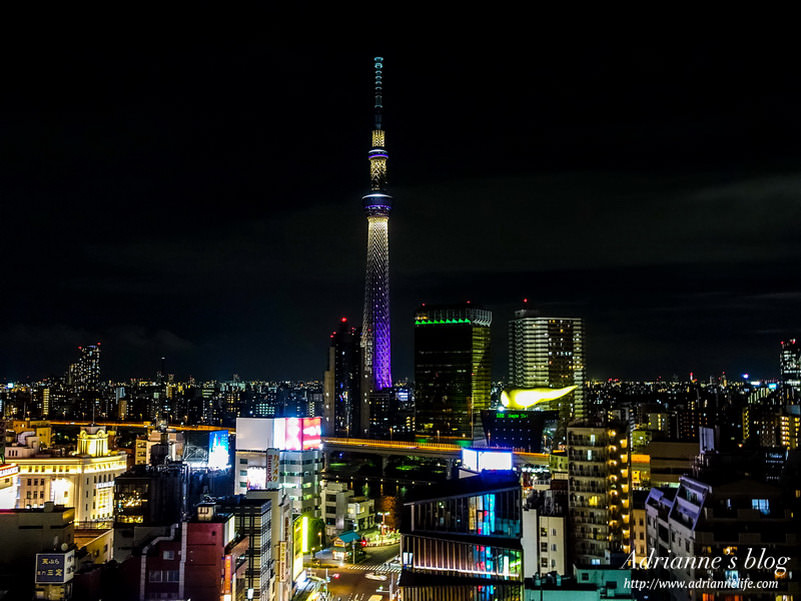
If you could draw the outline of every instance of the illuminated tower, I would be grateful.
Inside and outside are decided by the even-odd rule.
[[[363,206],[368,220],[368,229],[364,311],[361,343],[364,366],[363,375],[363,405],[366,411],[362,411],[362,428],[368,427],[370,418],[370,407],[378,398],[374,395],[392,387],[390,327],[388,222],[393,199],[387,192],[387,154],[385,148],[385,134],[382,123],[383,101],[382,71],[383,67],[383,58],[377,56],[374,60],[375,79],[374,128],[372,132],[372,146],[369,152],[370,170],[370,192],[363,197]]]

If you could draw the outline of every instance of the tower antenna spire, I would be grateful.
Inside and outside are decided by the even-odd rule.
[[[375,130],[382,130],[383,96],[383,57],[378,56],[374,58],[374,108]]]

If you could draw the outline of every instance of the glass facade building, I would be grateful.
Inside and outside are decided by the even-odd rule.
[[[490,407],[490,329],[492,318],[491,310],[466,304],[451,306],[420,306],[415,315],[415,342],[416,430],[423,435],[472,437],[476,425],[480,425],[480,411]]]
[[[332,332],[328,360],[328,368],[324,375],[324,395],[323,428],[325,435],[341,437],[357,436],[361,434],[361,401],[360,397],[361,373],[360,331],[348,323],[347,319],[342,317],[338,329]]]
[[[407,502],[401,544],[402,574],[400,584],[404,600],[462,600],[521,599],[523,590],[522,509],[521,489],[517,475],[509,471],[491,472],[449,483],[440,490],[427,490],[423,498]]]

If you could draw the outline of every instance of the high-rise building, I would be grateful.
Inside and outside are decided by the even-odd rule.
[[[795,339],[786,340],[781,342],[781,379],[783,384],[798,391],[801,390],[801,344]]]
[[[367,431],[370,423],[369,406],[373,401],[373,397],[392,386],[391,363],[389,278],[388,220],[392,207],[392,199],[387,190],[387,152],[385,146],[385,132],[383,128],[383,58],[377,56],[374,61],[375,77],[374,128],[372,132],[372,146],[368,155],[370,163],[370,192],[363,197],[363,207],[367,217],[368,229],[364,308],[361,341],[363,367],[362,376],[362,396],[361,429]]]
[[[613,554],[629,554],[631,537],[630,524],[631,502],[631,456],[628,446],[628,434],[622,424],[594,425],[580,423],[569,426],[567,434],[569,482],[569,527],[576,566],[609,565]]]
[[[490,401],[490,328],[493,314],[488,310],[468,303],[461,305],[437,306],[420,306],[415,315],[415,338],[416,428],[419,433],[440,436],[474,437],[474,428],[480,424],[480,411],[488,408]]]
[[[570,394],[556,399],[550,409],[559,411],[563,429],[570,418],[581,419],[586,415],[584,384],[586,372],[584,350],[584,328],[582,319],[573,317],[551,317],[541,316],[535,311],[527,309],[515,311],[515,316],[509,323],[509,386],[515,388],[538,388],[543,387],[561,389],[570,386],[577,386]]]
[[[323,431],[328,436],[348,437],[361,434],[361,404],[360,400],[361,372],[360,332],[349,324],[347,318],[342,317],[338,330],[332,332],[328,358],[328,367],[324,375],[324,394]]]
[[[94,345],[82,346],[78,347],[80,354],[78,361],[70,366],[68,373],[68,383],[72,385],[77,391],[94,391],[98,390],[100,381],[100,342]]]

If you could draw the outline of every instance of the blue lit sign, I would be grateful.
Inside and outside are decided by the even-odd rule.
[[[225,469],[229,464],[229,434],[227,430],[218,430],[209,433],[208,464],[209,469]]]
[[[74,558],[74,551],[70,551],[65,553],[40,553],[36,555],[36,560],[35,583],[53,583],[62,584],[72,579],[72,575]]]

